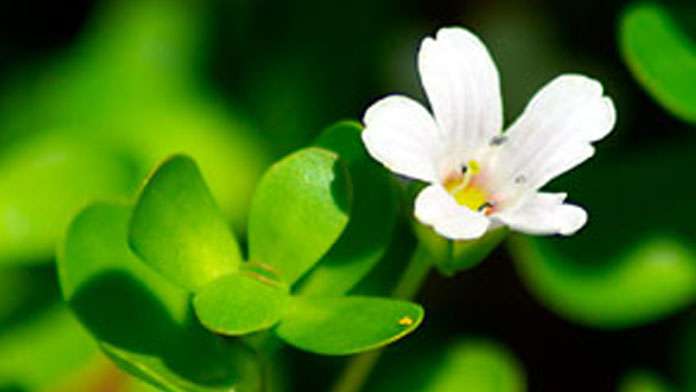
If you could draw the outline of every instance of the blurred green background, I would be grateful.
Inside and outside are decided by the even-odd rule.
[[[414,335],[388,349],[368,385],[368,390],[615,391],[696,390],[696,209],[694,112],[696,107],[696,5],[691,2],[665,2],[660,9],[624,1],[482,1],[449,0],[257,1],[116,0],[98,1],[3,3],[0,14],[0,391],[144,391],[149,389],[114,369],[60,302],[53,263],[56,247],[71,217],[91,199],[127,200],[156,162],[175,152],[188,152],[198,161],[232,227],[242,236],[250,195],[261,172],[276,158],[310,143],[323,128],[340,119],[359,119],[373,100],[396,91],[423,99],[414,62],[420,40],[445,25],[462,25],[476,32],[488,46],[500,69],[506,121],[514,119],[539,87],[562,72],[580,72],[599,79],[617,106],[617,130],[599,145],[596,158],[549,186],[568,191],[571,199],[588,208],[590,224],[573,239],[533,239],[515,236],[481,264],[448,279],[433,272],[418,297],[427,310],[426,322]],[[343,364],[344,358],[324,358],[286,349],[284,366],[289,390],[326,390]],[[356,291],[387,293],[415,245],[405,209],[386,258]]]

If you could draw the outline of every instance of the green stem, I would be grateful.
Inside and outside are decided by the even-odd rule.
[[[400,299],[410,300],[416,295],[426,278],[433,264],[430,256],[423,246],[419,245],[414,252],[406,268],[396,286],[392,292],[392,297]]]
[[[335,392],[358,392],[363,388],[375,366],[383,353],[383,349],[379,349],[357,355],[350,360],[331,391]],[[405,300],[413,298],[418,292],[428,274],[432,265],[432,261],[427,252],[420,244],[414,252],[406,269],[392,292],[392,297]]]
[[[281,381],[282,375],[278,368],[278,356],[282,347],[282,343],[269,329],[268,330],[245,336],[243,339],[247,345],[254,349],[257,354],[261,368],[261,378],[262,384],[260,390],[264,392],[281,392],[285,390]]]

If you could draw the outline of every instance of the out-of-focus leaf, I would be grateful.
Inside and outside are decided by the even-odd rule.
[[[197,292],[193,303],[198,318],[205,327],[217,333],[225,335],[242,335],[268,328],[277,323],[282,316],[289,298],[286,290],[268,279],[256,274],[240,274],[227,275],[207,285]]]
[[[674,115],[692,123],[696,122],[696,61],[696,45],[675,23],[665,10],[657,4],[647,3],[639,3],[628,8],[621,20],[620,33],[620,42],[623,55],[635,77],[656,100]]]
[[[582,265],[571,259],[560,256],[554,248],[538,240],[516,237],[511,242],[511,248],[518,261],[518,269],[532,291],[548,306],[558,313],[577,322],[602,328],[619,328],[646,323],[666,316],[692,302],[696,294],[696,255],[682,244],[669,238],[645,239],[625,254],[607,261],[607,265]]]
[[[635,370],[628,373],[622,377],[618,386],[618,392],[669,392],[676,391],[669,384],[658,375],[652,372],[644,370]]]
[[[295,297],[286,314],[275,330],[276,334],[287,343],[304,350],[320,354],[335,355],[345,355],[377,348],[392,342],[413,331],[423,319],[423,310],[419,305],[403,301],[390,299],[352,296],[353,297]]]
[[[38,313],[24,322],[0,331],[0,389],[11,388],[30,391],[45,390],[66,381],[98,358],[97,347],[66,308],[59,304],[47,310]]]
[[[426,388],[422,391],[439,392],[461,390],[500,392],[526,391],[524,374],[518,361],[502,347],[494,343],[483,341],[469,341],[459,343],[447,348],[443,359],[428,382]]]
[[[191,312],[188,293],[166,280],[133,255],[127,246],[127,231],[131,208],[107,204],[96,204],[86,209],[77,216],[70,227],[59,260],[59,277],[64,296],[82,323],[101,344],[107,353],[124,369],[168,391],[227,391],[234,387],[244,391],[258,383],[252,354],[236,340],[223,340],[200,326]]]
[[[16,323],[19,323],[52,305],[60,300],[60,292],[55,276],[55,270],[52,265],[16,266],[0,267],[0,331]]]
[[[696,251],[693,240],[696,230],[691,217],[696,213],[696,188],[685,184],[682,179],[690,177],[694,163],[693,145],[685,141],[682,146],[651,146],[650,150],[634,156],[604,157],[605,161],[593,161],[560,179],[555,185],[566,191],[587,209],[590,216],[587,227],[571,238],[515,237],[511,244],[520,273],[533,293],[545,304],[558,313],[574,321],[597,327],[618,328],[643,324],[669,315],[693,302],[696,297]],[[653,155],[655,151],[661,151],[659,158]]]
[[[48,261],[55,248],[54,240],[63,233],[71,216],[92,199],[130,192],[135,182],[135,174],[130,165],[110,149],[67,138],[62,132],[48,135],[41,135],[18,142],[2,150],[0,154],[0,264],[24,264]]]
[[[134,208],[129,230],[129,240],[132,247],[142,260],[169,279],[186,288],[193,291],[222,276],[236,271],[241,261],[241,256],[238,245],[196,165],[190,158],[183,156],[174,156],[166,161],[156,170],[142,190]]]
[[[272,166],[263,177],[253,198],[249,221],[249,257],[251,262],[263,264],[276,273],[279,278],[291,284],[316,263],[334,244],[347,224],[350,204],[350,184],[346,170],[336,154],[319,148],[308,148],[290,155]]]
[[[317,145],[337,153],[342,161],[346,163],[351,177],[353,200],[349,223],[341,236],[331,249],[302,281],[298,292],[307,295],[333,295],[344,294],[363,278],[383,256],[390,242],[397,216],[398,205],[396,191],[389,175],[385,170],[367,155],[360,137],[362,128],[358,123],[345,121],[337,124],[327,129],[316,142]]]
[[[497,392],[521,392],[526,390],[526,378],[521,364],[504,346],[491,341],[470,338],[433,346],[431,342],[426,346],[415,346],[404,352],[399,352],[397,356],[385,356],[384,370],[375,375],[375,379],[369,386],[369,390],[390,391],[408,390],[427,392],[468,391]]]
[[[0,262],[5,259],[15,262],[50,261],[56,243],[72,215],[78,211],[84,201],[102,197],[128,196],[155,163],[174,153],[184,152],[195,157],[224,213],[239,230],[245,223],[251,194],[268,156],[260,140],[203,81],[202,57],[207,39],[206,5],[202,3],[164,2],[153,0],[129,0],[100,3],[74,47],[66,51],[65,56],[52,63],[23,67],[13,77],[0,98],[0,155],[8,155],[15,144],[28,151],[22,162],[0,163],[0,253]],[[35,142],[27,137],[45,133],[58,134],[51,143]],[[128,173],[126,184],[120,186],[121,172]],[[125,161],[118,163],[110,157],[115,154]],[[73,146],[77,139],[84,145]]]

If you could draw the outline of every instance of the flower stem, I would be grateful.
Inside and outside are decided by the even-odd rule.
[[[348,363],[346,367],[339,377],[332,390],[334,392],[358,392],[364,387],[374,367],[377,363],[383,353],[383,349],[379,349],[360,354],[353,357]],[[392,292],[392,297],[399,299],[412,299],[418,292],[428,274],[432,265],[432,261],[427,252],[420,244],[414,252],[407,267]]]
[[[392,297],[399,299],[411,300],[416,295],[426,278],[432,266],[432,258],[423,246],[419,245],[414,252],[405,270],[396,286],[392,292]]]

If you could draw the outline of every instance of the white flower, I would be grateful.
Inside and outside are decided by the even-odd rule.
[[[566,194],[538,192],[540,188],[557,176],[573,168],[593,155],[594,149],[591,143],[604,137],[614,128],[615,110],[611,99],[605,96],[600,82],[580,75],[561,75],[543,87],[533,98],[519,118],[503,134],[501,97],[497,70],[486,48],[476,36],[463,28],[444,28],[438,31],[435,39],[428,37],[422,42],[418,57],[418,66],[423,85],[432,107],[433,116],[418,102],[403,96],[391,95],[373,104],[365,113],[363,139],[369,154],[393,172],[430,183],[418,196],[415,202],[416,218],[445,237],[457,240],[478,238],[488,230],[503,225],[530,234],[573,234],[585,224],[588,215],[581,207],[564,203]]]

